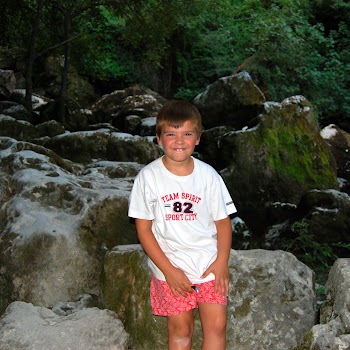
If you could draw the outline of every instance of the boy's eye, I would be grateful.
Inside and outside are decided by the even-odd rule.
[[[175,135],[172,133],[165,133],[165,136],[169,137],[173,137]]]

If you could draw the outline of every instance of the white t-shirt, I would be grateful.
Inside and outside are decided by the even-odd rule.
[[[162,158],[158,158],[143,168],[136,177],[129,200],[129,217],[143,219],[152,220],[152,231],[159,245],[172,264],[183,271],[192,283],[200,283],[215,279],[213,273],[201,280],[202,274],[217,257],[217,235],[214,221],[224,219],[229,215],[236,212],[236,208],[228,191],[220,175],[209,165],[193,157],[194,171],[189,176],[178,176],[168,171],[162,162]],[[156,279],[166,280],[160,269],[149,259],[148,266]]]

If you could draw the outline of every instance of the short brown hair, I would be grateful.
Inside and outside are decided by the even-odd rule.
[[[175,128],[181,127],[186,121],[191,121],[194,123],[197,136],[198,137],[201,135],[203,127],[202,126],[202,120],[201,115],[197,108],[192,104],[185,101],[171,100],[164,104],[162,108],[159,110],[156,121],[156,135],[160,137],[162,129],[165,124]]]

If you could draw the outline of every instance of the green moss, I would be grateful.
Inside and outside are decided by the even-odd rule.
[[[118,245],[124,245],[138,243],[135,226],[131,224],[127,215],[128,205],[128,199],[124,197],[119,197],[111,196],[90,207],[89,212],[84,217],[79,234],[79,239],[86,248],[89,251],[100,248],[102,244],[110,249]]]
[[[238,318],[242,318],[248,316],[251,311],[250,306],[251,300],[247,299],[245,299],[242,304],[242,305],[236,307],[234,313],[234,317]]]
[[[314,337],[312,332],[311,331],[307,333],[306,333],[303,338],[301,344],[300,344],[297,346],[292,348],[291,350],[308,350],[312,348],[312,350],[321,350],[319,346],[318,345],[313,343],[314,341]]]
[[[255,268],[250,272],[250,276],[254,278],[254,279],[258,281],[262,281],[266,279],[267,277],[263,268],[260,266]]]
[[[3,314],[9,304],[14,301],[13,296],[13,290],[14,288],[11,276],[6,266],[8,266],[8,254],[4,253],[0,255],[0,266],[6,267],[4,273],[0,275],[0,316]],[[4,252],[8,251],[8,247],[10,246],[12,241],[18,236],[13,233],[10,233],[5,235],[3,234],[0,241],[0,252]]]
[[[162,333],[166,337],[166,324],[163,318],[155,318],[152,314],[149,299],[149,292],[150,276],[146,266],[145,256],[139,252],[133,252],[119,253],[112,252],[106,255],[103,282],[103,296],[106,307],[116,312],[119,318],[123,323],[126,330],[130,335],[135,349],[142,349],[164,348],[165,344],[157,344],[157,334]]]
[[[125,329],[129,334],[132,341],[132,348],[136,350],[139,349],[167,349],[167,324],[166,317],[154,316],[151,310],[149,294],[150,276],[145,254],[140,250],[135,249],[134,251],[118,252],[112,251],[106,254],[102,282],[103,299],[107,308],[116,312],[119,319],[123,322]],[[192,348],[197,349],[201,349],[202,335],[198,313],[196,310],[195,315],[195,325]]]
[[[17,252],[16,261],[20,266],[20,270],[22,275],[30,274],[34,271],[39,270],[45,265],[45,254],[42,252],[47,252],[51,248],[55,241],[56,237],[45,234],[37,234],[28,241],[29,242],[25,241],[21,244],[17,246],[16,250]],[[15,267],[16,271],[18,269]]]
[[[315,139],[316,133],[312,128],[307,125],[305,120],[300,120],[299,123],[290,123],[285,115],[285,122],[269,127],[268,126],[271,121],[265,122],[259,130],[259,136],[254,141],[261,144],[257,147],[264,148],[266,161],[276,175],[292,179],[301,184],[310,183],[315,185],[315,188],[325,188],[334,186],[336,182],[336,173],[330,161],[330,155],[322,140]],[[310,133],[306,134],[305,130],[310,130]]]
[[[59,184],[51,182],[46,182],[43,187],[42,185],[33,187],[30,192],[23,194],[32,201],[35,202],[39,201],[44,207],[48,206],[58,208],[63,208],[72,215],[76,215],[80,213],[80,212],[83,207],[83,203],[81,199],[74,193],[72,185],[67,183],[65,184]]]

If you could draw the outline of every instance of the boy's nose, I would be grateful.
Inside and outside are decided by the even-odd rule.
[[[183,137],[179,135],[177,136],[176,137],[175,142],[180,143],[184,142],[183,141]]]

